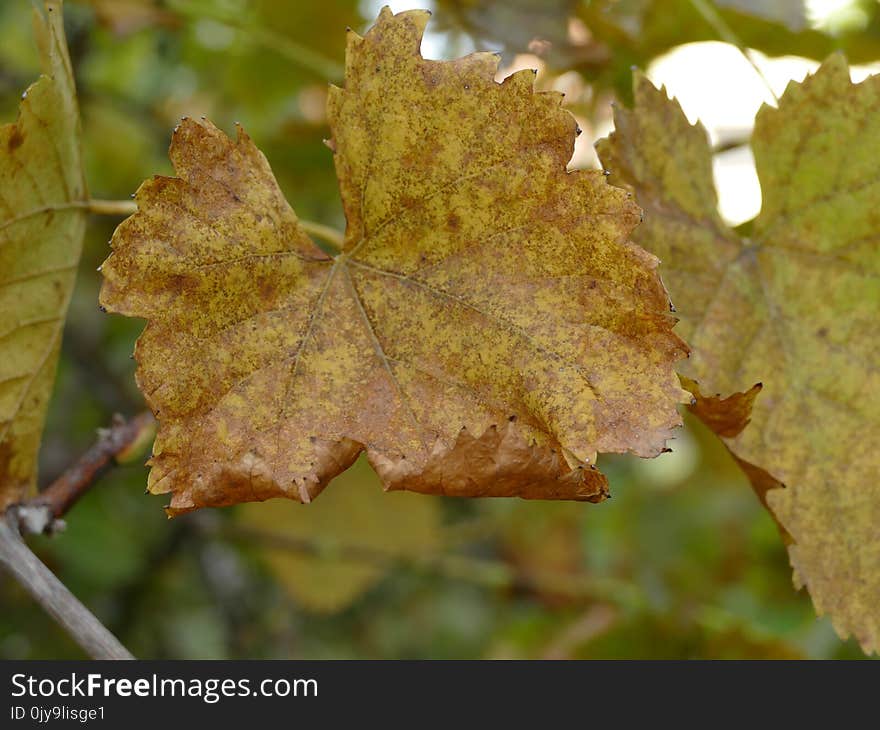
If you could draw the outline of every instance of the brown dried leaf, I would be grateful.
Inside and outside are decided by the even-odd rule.
[[[497,56],[479,53],[451,62],[426,61],[418,52],[427,12],[392,13],[386,9],[365,37],[348,34],[346,88],[332,88],[328,104],[335,163],[348,224],[343,251],[332,259],[312,244],[279,190],[264,157],[240,129],[235,143],[207,122],[184,121],[174,135],[170,155],[179,177],[147,180],[137,193],[139,212],[116,229],[101,298],[107,308],[150,321],[136,348],[139,383],[161,424],[151,464],[150,490],[172,493],[170,513],[282,495],[307,502],[364,450],[387,488],[464,495],[601,500],[605,479],[593,470],[597,452],[632,452],[644,457],[657,455],[680,420],[675,405],[685,399],[672,367],[687,351],[675,333],[666,294],[656,274],[656,260],[626,240],[641,214],[625,192],[608,186],[599,171],[566,171],[576,132],[575,120],[560,108],[561,95],[535,93],[529,70],[496,84]]]
[[[737,436],[750,422],[753,403],[763,387],[762,383],[757,383],[744,393],[735,393],[723,399],[719,393],[715,396],[704,396],[701,392],[697,383],[689,378],[682,376],[681,380],[684,387],[695,396],[695,402],[689,407],[697,416],[719,436],[730,438]]]

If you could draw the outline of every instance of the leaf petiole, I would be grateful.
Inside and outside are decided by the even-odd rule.
[[[114,200],[91,199],[69,207],[85,207],[91,214],[114,216],[128,216],[137,212],[138,208],[137,203],[133,200]],[[329,244],[336,252],[342,252],[344,244],[344,235],[336,229],[320,223],[299,219],[299,226],[310,235],[316,237]]]
[[[90,199],[85,202],[84,207],[91,213],[99,215],[121,216],[124,217],[134,214],[138,210],[137,203],[133,200],[112,200]]]
[[[308,220],[299,219],[298,222],[301,228],[310,235],[319,238],[329,244],[337,252],[341,253],[344,247],[344,237],[341,232],[329,226]]]

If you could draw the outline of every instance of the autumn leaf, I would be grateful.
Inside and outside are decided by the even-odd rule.
[[[594,468],[597,452],[659,453],[679,420],[675,404],[690,397],[679,386],[672,364],[685,355],[653,257],[627,240],[641,213],[624,191],[608,186],[600,171],[566,171],[576,133],[575,119],[560,108],[561,94],[536,94],[530,70],[496,83],[497,56],[478,53],[449,63],[424,60],[418,52],[428,13],[415,11],[394,15],[386,9],[364,38],[349,31],[345,89],[332,87],[328,106],[335,163],[347,222],[343,251],[331,258],[311,242],[278,188],[266,160],[240,128],[235,142],[206,121],[183,120],[173,137],[170,153],[178,177],[147,180],[136,194],[139,211],[115,231],[100,301],[109,309],[149,320],[136,348],[138,382],[160,423],[148,484],[153,493],[171,493],[170,513],[281,496],[308,502],[364,450],[386,488],[453,495],[602,500],[607,482]]]
[[[343,610],[382,578],[395,559],[404,559],[436,552],[441,546],[441,515],[438,501],[403,492],[383,494],[380,482],[362,457],[354,466],[339,477],[325,496],[307,509],[290,500],[276,504],[269,510],[257,504],[245,504],[238,513],[237,524],[283,586],[303,607],[316,612],[337,612]]]
[[[614,182],[630,185],[647,213],[635,239],[662,259],[664,279],[673,294],[693,356],[680,370],[709,393],[736,394],[761,381],[764,390],[729,398],[726,423],[720,400],[701,398],[696,412],[722,435],[785,531],[797,586],[807,586],[819,613],[828,613],[841,636],[854,635],[865,650],[880,650],[880,444],[880,252],[878,248],[876,200],[880,189],[880,78],[853,85],[845,59],[835,55],[802,84],[791,83],[776,109],[765,106],[758,114],[752,141],[764,204],[747,238],[726,227],[717,213],[709,144],[702,127],[689,125],[679,106],[641,76],[636,79],[634,111],[617,110],[615,134],[600,144],[600,155]]]
[[[0,352],[0,510],[24,498],[35,486],[37,457],[45,415],[54,380],[64,320],[73,287],[84,233],[86,189],[81,166],[79,117],[73,79],[63,31],[61,2],[46,2],[43,10],[34,8],[34,24],[44,75],[24,92],[17,121],[0,127]]]

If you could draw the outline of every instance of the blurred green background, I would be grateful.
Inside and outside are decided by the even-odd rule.
[[[826,619],[816,619],[807,594],[793,591],[786,553],[774,524],[721,444],[690,417],[668,455],[652,460],[603,457],[614,498],[600,505],[509,500],[458,500],[383,492],[365,462],[336,480],[312,506],[276,501],[165,519],[161,498],[144,496],[146,469],[127,465],[113,470],[68,514],[68,529],[58,537],[29,539],[34,550],[139,658],[859,658],[856,643],[839,641]],[[351,0],[67,0],[66,27],[81,103],[87,176],[93,198],[125,199],[152,174],[171,174],[166,152],[171,130],[181,115],[206,115],[227,132],[239,120],[265,153],[299,216],[343,228],[323,109],[327,81],[341,81],[345,26],[364,31],[382,3]],[[539,85],[567,90],[567,102],[584,129],[573,164],[596,164],[590,145],[609,126],[609,102],[629,97],[631,65],[657,69],[660,57],[684,44],[724,41],[773,56],[799,56],[807,66],[839,47],[857,64],[880,59],[880,13],[877,2],[702,1],[440,0],[433,3],[391,3],[394,10],[427,5],[435,12],[424,55],[447,59],[478,47],[502,51],[505,67],[539,66]],[[143,409],[129,355],[143,323],[99,312],[97,267],[109,252],[107,242],[118,219],[93,217],[90,225],[41,456],[41,483],[48,483],[89,445],[114,412],[132,415]],[[0,577],[0,658],[79,658],[82,653],[13,581]],[[0,119],[13,120],[20,94],[38,73],[27,0],[0,2]],[[749,131],[721,125],[711,131],[720,157],[742,151]],[[755,193],[745,183],[720,189],[726,211]],[[718,66],[716,85],[731,87]]]

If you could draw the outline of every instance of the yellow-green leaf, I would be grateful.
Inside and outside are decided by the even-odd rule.
[[[34,9],[34,28],[45,74],[24,92],[17,122],[0,127],[0,510],[25,497],[35,484],[37,455],[46,411],[53,384],[64,321],[75,278],[84,232],[86,191],[81,164],[79,119],[73,78],[64,37],[61,2],[46,2],[43,10]]]
[[[396,560],[436,552],[441,546],[441,519],[439,505],[435,500],[403,492],[383,494],[380,482],[362,457],[354,466],[333,482],[321,499],[307,509],[291,501],[275,504],[270,511],[256,504],[244,505],[238,515],[239,525],[248,531],[249,543],[256,547],[273,572],[295,599],[308,609],[321,612],[341,611],[372,586]]]
[[[618,110],[615,133],[600,145],[600,154],[612,180],[632,187],[647,216],[635,239],[662,259],[662,271],[682,318],[682,332],[694,351],[682,372],[706,390],[731,395],[762,381],[764,391],[727,400],[736,411],[726,425],[744,421],[751,399],[751,423],[743,428],[718,429],[787,534],[796,584],[807,586],[819,613],[829,613],[841,636],[854,635],[866,650],[880,650],[880,334],[880,251],[877,204],[880,193],[880,79],[873,77],[860,84],[851,83],[845,59],[835,55],[802,84],[791,83],[776,109],[765,106],[758,115],[752,141],[764,204],[748,238],[727,229],[718,216],[711,172],[711,151],[702,127],[689,125],[678,105],[640,76],[636,81],[634,111]],[[720,424],[717,402],[697,404],[709,424]]]
[[[152,491],[172,494],[170,512],[285,496],[307,502],[364,450],[387,488],[456,495],[601,500],[606,494],[605,478],[594,468],[597,452],[659,453],[679,420],[676,405],[684,397],[672,365],[685,355],[653,257],[627,240],[641,213],[624,191],[608,186],[599,171],[567,171],[576,132],[576,121],[560,107],[561,95],[535,93],[530,70],[496,83],[497,56],[479,53],[449,63],[424,60],[418,50],[428,14],[419,10],[394,16],[386,8],[365,38],[349,31],[345,89],[332,88],[328,104],[334,156],[347,222],[343,251],[331,259],[310,241],[276,184],[266,160],[241,129],[234,143],[209,123],[184,120],[174,135],[170,155],[179,177],[147,180],[136,194],[139,212],[116,229],[101,298],[108,309],[150,320],[136,350],[139,383],[160,422],[149,483]]]

